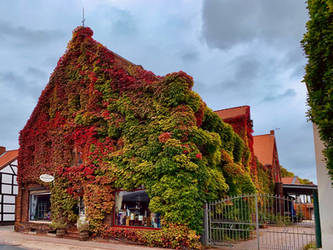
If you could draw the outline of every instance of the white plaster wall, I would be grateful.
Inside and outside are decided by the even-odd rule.
[[[13,174],[13,172],[9,165],[7,166],[1,170],[0,171],[2,173],[8,173]]]
[[[322,154],[324,147],[323,143],[320,139],[316,125],[313,125],[314,135],[314,140],[316,160],[316,166],[318,187],[320,216],[322,236],[322,249],[327,250],[333,250],[333,195],[332,180],[330,180],[323,155]]]

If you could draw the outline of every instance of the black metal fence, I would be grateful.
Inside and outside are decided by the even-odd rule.
[[[205,204],[205,223],[204,242],[209,245],[223,246],[223,249],[258,249],[295,250],[318,245],[319,236],[316,243],[315,217],[318,216],[315,212],[317,208],[315,207],[316,203],[313,196],[284,197],[267,194],[253,194],[230,197],[217,201]]]

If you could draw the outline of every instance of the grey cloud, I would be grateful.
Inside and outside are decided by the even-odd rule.
[[[223,94],[228,93],[234,89],[237,89],[239,86],[237,81],[231,80],[225,80],[225,81],[215,84],[206,84],[199,82],[195,82],[194,86],[194,90],[199,92],[198,93],[213,95],[216,94],[220,95]],[[240,93],[240,91],[237,92]]]
[[[204,38],[210,47],[224,49],[228,49],[237,43],[251,40],[256,36],[257,30],[252,28],[254,22],[256,22],[257,2],[253,4],[249,1],[241,1],[237,0],[229,1],[221,0],[223,1],[206,0],[203,5],[203,23],[202,30]]]
[[[194,62],[194,61],[198,60],[199,56],[200,55],[196,52],[188,52],[181,55],[182,60],[186,63],[190,62]]]
[[[136,29],[135,24],[126,19],[121,19],[116,21],[115,21],[113,25],[113,29],[117,31],[115,32],[118,34],[129,35],[135,33]]]
[[[305,64],[298,64],[293,70],[291,74],[292,79],[293,78],[302,79],[305,73]]]
[[[247,84],[257,78],[259,74],[260,64],[257,60],[249,58],[242,58],[235,60],[235,63],[236,69],[235,76],[236,80],[240,82],[242,85]]]
[[[137,30],[136,22],[133,15],[129,12],[127,11],[114,8],[114,9],[111,10],[111,13],[107,13],[106,15],[109,20],[111,24],[111,28],[114,34],[120,35],[126,37],[128,40],[128,36],[132,36],[136,34],[138,29]],[[112,19],[110,19],[110,16],[112,16]]]
[[[213,95],[216,93],[228,93],[234,96],[238,96],[247,95],[253,91],[253,88],[257,86],[257,82],[259,77],[260,77],[261,63],[257,60],[249,56],[242,56],[238,57],[231,62],[229,66],[233,73],[229,78],[225,78],[223,72],[225,71],[221,69],[221,77],[219,81],[220,82],[210,83],[206,85],[201,84],[200,90],[203,91],[208,92]]]
[[[38,83],[37,81],[31,81],[27,80],[25,75],[24,77],[13,72],[0,72],[0,93],[2,93],[0,101],[1,105],[0,120],[2,121],[0,125],[0,130],[4,132],[0,134],[0,143],[5,146],[9,148],[13,148],[17,147],[18,137],[19,132],[23,127],[30,115],[34,106],[36,103],[41,92],[42,87]]]
[[[9,92],[9,90],[13,90],[13,92],[17,92],[17,91],[22,95],[27,95],[36,99],[40,95],[42,88],[42,86],[37,82],[39,81],[29,81],[22,76],[9,71],[10,72],[0,72],[0,83],[2,88],[6,88]]]
[[[237,0],[218,0],[205,0],[203,6],[203,17],[202,34],[207,43],[210,47],[224,49],[229,49],[237,45],[247,43],[257,39],[262,39],[268,43],[274,44],[278,46],[290,46],[290,42],[299,41],[304,30],[304,25],[306,17],[305,5],[303,1],[298,1],[282,0],[278,1],[272,0],[255,0],[251,1]],[[305,11],[298,11],[302,9]]]
[[[25,99],[22,98],[20,105],[21,106],[15,105],[19,101],[13,98],[12,99],[1,103],[2,107],[1,109],[0,120],[2,121],[0,125],[0,129],[3,133],[0,133],[0,144],[5,145],[10,148],[16,147],[19,132],[23,127],[25,123],[29,117],[28,114],[32,113],[32,102],[30,103]]]
[[[263,102],[270,102],[280,100],[282,99],[296,96],[296,93],[294,89],[287,89],[284,93],[276,95],[272,95],[268,96],[263,99]]]
[[[57,30],[38,30],[30,29],[26,27],[22,26],[15,26],[8,22],[0,20],[0,28],[1,30],[0,35],[0,39],[7,42],[12,43],[17,46],[21,46],[25,47],[27,46],[31,46],[35,47],[47,44],[53,42],[58,39],[64,38],[65,34],[61,31]]]
[[[211,108],[216,109],[221,109],[229,107],[247,105],[252,101],[256,99],[253,97],[258,94],[255,88],[249,88],[244,91],[240,90],[243,88],[240,85],[239,81],[233,80],[223,80],[225,81],[214,84],[199,84],[195,83],[194,90],[198,92]]]
[[[302,121],[302,122],[289,115],[289,121],[284,120],[281,129],[276,134],[280,164],[292,171],[297,175],[303,178],[308,178],[315,182],[315,167],[313,147],[313,137],[311,123],[307,122],[305,118]],[[290,121],[293,123],[297,123],[297,125],[291,124]]]
[[[27,71],[26,69],[27,74],[32,75],[30,76],[38,78],[42,79],[45,79],[47,76],[46,72],[43,71],[38,68],[32,67],[28,67]]]
[[[51,56],[50,56],[46,58],[43,62],[44,65],[51,66],[54,68],[56,66],[59,59],[59,58]]]

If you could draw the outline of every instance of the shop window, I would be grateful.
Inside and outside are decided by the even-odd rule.
[[[31,221],[36,221],[40,220],[47,221],[51,221],[51,210],[50,197],[50,193],[44,192],[31,192],[30,194],[29,213],[29,217]]]
[[[151,213],[149,209],[149,202],[150,200],[147,194],[144,190],[140,190],[131,192],[124,191],[120,191],[116,193],[115,203],[116,201],[115,210],[115,225],[122,226],[143,227],[160,228],[160,215],[156,213]]]

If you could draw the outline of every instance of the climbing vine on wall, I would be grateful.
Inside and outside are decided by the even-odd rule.
[[[60,59],[30,118],[20,136],[19,169],[18,178],[21,185],[38,182],[38,176],[43,173],[54,174],[56,179],[53,189],[57,190],[57,195],[52,195],[52,204],[63,203],[67,206],[52,206],[53,220],[62,215],[68,223],[74,223],[71,211],[74,200],[83,197],[90,226],[90,230],[98,234],[102,232],[106,216],[111,213],[114,205],[114,191],[120,189],[131,190],[144,186],[150,198],[150,211],[160,214],[166,223],[181,224],[200,233],[202,225],[202,210],[204,202],[217,199],[228,193],[235,194],[256,192],[249,171],[249,153],[241,138],[211,110],[207,107],[198,94],[192,91],[193,79],[184,72],[173,73],[162,77],[156,75],[123,59],[92,39],[92,29],[85,27],[78,27],[73,33],[73,38],[69,43],[66,53]],[[76,161],[78,154],[82,162]]]
[[[310,18],[306,25],[307,30],[302,41],[303,47],[308,60],[306,67],[306,73],[304,78],[308,91],[308,103],[310,107],[308,114],[312,121],[318,125],[320,137],[325,144],[325,149],[324,154],[326,157],[328,170],[332,180],[333,180],[333,58],[332,54],[333,46],[333,4],[331,0],[308,0],[307,3]]]

